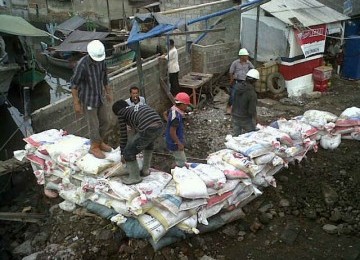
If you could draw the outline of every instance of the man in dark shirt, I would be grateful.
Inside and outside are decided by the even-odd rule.
[[[106,69],[106,65],[104,61],[105,57],[105,49],[103,44],[98,39],[90,42],[87,46],[88,55],[85,56],[78,62],[71,80],[71,87],[75,112],[78,114],[85,114],[87,121],[90,134],[91,147],[89,152],[99,159],[105,158],[103,151],[109,152],[113,149],[102,141],[107,132],[110,126],[107,109],[105,105],[105,101],[112,102],[112,92],[110,86],[108,86],[108,81]]]
[[[135,184],[142,181],[140,175],[145,176],[149,174],[149,170],[154,146],[154,142],[162,133],[163,124],[161,118],[155,110],[146,105],[129,106],[125,100],[118,100],[113,104],[112,109],[115,115],[117,115],[120,129],[120,145],[122,160],[125,161],[127,169],[129,173],[129,177],[122,178],[123,183],[128,184]],[[143,167],[141,173],[136,159],[136,155],[141,152],[143,150]],[[132,139],[128,139],[127,124],[133,129],[135,129],[135,134]]]
[[[232,111],[232,119],[234,135],[237,136],[245,132],[254,131],[256,127],[256,123],[257,113],[256,109],[257,103],[257,95],[255,89],[255,83],[259,78],[259,73],[256,69],[252,69],[247,72],[245,81],[235,84],[234,89],[234,97]]]

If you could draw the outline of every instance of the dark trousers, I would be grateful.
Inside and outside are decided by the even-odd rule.
[[[256,129],[256,125],[255,121],[251,118],[244,117],[240,117],[232,115],[232,120],[234,136],[238,136],[244,133],[250,132],[255,130]]]
[[[132,161],[136,160],[136,155],[142,151],[145,150],[153,150],[155,141],[162,133],[162,126],[158,126],[160,127],[150,127],[145,130],[146,131],[141,132],[137,132],[132,138],[128,140],[127,144],[123,152],[123,156],[125,161]]]
[[[181,91],[180,90],[180,89],[178,77],[179,72],[175,72],[177,73],[169,73],[170,90],[171,94],[174,96]]]
[[[230,106],[232,106],[234,97],[235,90],[235,86],[238,82],[239,83],[243,82],[243,80],[235,80],[233,85],[230,86],[229,91],[229,97],[227,105]]]
[[[87,121],[88,126],[89,130],[89,135],[91,142],[102,142],[105,136],[108,132],[110,129],[109,111],[106,105],[104,104],[103,104],[99,106],[101,107],[88,109],[87,107],[84,107],[84,114]]]

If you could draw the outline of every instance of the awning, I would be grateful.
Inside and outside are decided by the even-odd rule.
[[[308,27],[314,25],[327,24],[350,19],[349,17],[338,12],[314,0],[273,0],[261,6],[261,8],[280,20],[286,24],[291,26],[298,27],[299,24],[294,24],[294,21],[299,22],[300,26]]]
[[[108,32],[97,32],[83,31],[75,30],[59,45],[55,47],[55,50],[64,52],[68,51],[72,51],[87,52],[87,44],[91,41],[96,39],[99,40],[106,38],[110,33]]]
[[[30,36],[35,37],[46,36],[50,35],[48,33],[42,30],[35,27],[21,17],[16,16],[4,15],[0,15],[0,32],[20,36]]]

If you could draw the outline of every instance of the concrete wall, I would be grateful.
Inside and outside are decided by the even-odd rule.
[[[35,111],[32,115],[32,124],[35,132],[40,132],[52,128],[65,130],[72,134],[83,136],[88,136],[88,130],[85,118],[77,118],[73,109],[72,97],[69,97]],[[159,59],[155,59],[148,62],[144,63],[142,68],[144,77],[144,86],[147,103],[159,112],[160,114],[171,106],[171,103],[163,89],[160,85],[160,75],[162,78],[166,76],[166,62]],[[129,98],[129,87],[135,85],[139,86],[139,78],[136,68],[132,68],[109,79],[114,92],[114,100]],[[191,57],[183,47],[178,49],[181,75],[188,73],[191,69]],[[109,115],[114,125],[117,122],[111,111],[111,107],[109,104]]]

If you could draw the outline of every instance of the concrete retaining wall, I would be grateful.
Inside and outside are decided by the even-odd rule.
[[[88,136],[88,130],[85,118],[81,117],[77,118],[73,109],[72,97],[69,97],[35,111],[32,115],[32,124],[35,132],[40,132],[52,128],[65,130],[72,134],[83,136]],[[160,114],[171,106],[171,103],[162,87],[160,85],[160,75],[163,79],[166,75],[166,62],[159,59],[155,59],[148,62],[144,63],[142,68],[144,77],[144,86],[147,103],[156,110]],[[139,79],[136,67],[122,73],[110,78],[110,83],[113,89],[114,100],[129,98],[129,88],[134,85],[139,86]],[[191,71],[191,57],[186,51],[184,47],[178,49],[181,75],[185,74]],[[116,119],[113,115],[110,104],[109,107],[109,116],[114,124],[116,123]]]

